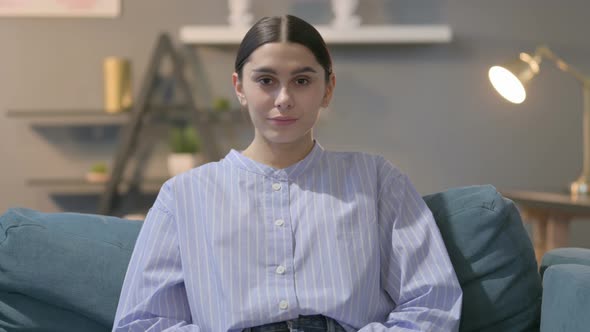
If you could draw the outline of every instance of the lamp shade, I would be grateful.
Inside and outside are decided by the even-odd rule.
[[[522,103],[526,98],[526,87],[528,83],[538,72],[540,59],[534,58],[526,53],[521,53],[518,59],[501,66],[494,66],[490,68],[488,75],[491,83],[498,93],[510,102],[518,104]]]

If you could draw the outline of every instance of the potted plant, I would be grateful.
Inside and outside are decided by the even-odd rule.
[[[230,110],[231,106],[231,104],[228,98],[224,97],[217,97],[213,100],[213,104],[212,106],[213,110],[217,112],[221,112]]]
[[[205,162],[204,156],[201,152],[201,142],[194,128],[190,126],[184,126],[180,127],[172,127],[171,129],[169,142],[171,153],[168,157],[168,171],[170,176],[174,176],[187,171]]]
[[[103,183],[109,181],[108,166],[103,162],[99,162],[94,164],[93,164],[91,168],[86,174],[86,178],[88,182],[95,183]]]
[[[222,97],[217,97],[213,100],[211,108],[213,112],[210,113],[210,119],[215,122],[222,120],[229,120],[231,104],[228,98]]]

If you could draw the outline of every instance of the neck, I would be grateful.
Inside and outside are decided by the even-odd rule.
[[[310,152],[313,148],[314,142],[311,136],[309,139],[305,139],[297,142],[287,143],[274,143],[263,140],[258,140],[254,139],[252,143],[242,152],[243,155],[257,162],[279,169],[286,168],[304,159]]]

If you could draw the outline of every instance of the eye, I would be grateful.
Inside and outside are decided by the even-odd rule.
[[[271,85],[273,83],[273,79],[269,77],[262,77],[257,79],[257,82],[262,85],[265,86]]]
[[[310,80],[309,78],[301,77],[294,80],[297,85],[304,86],[310,84]]]

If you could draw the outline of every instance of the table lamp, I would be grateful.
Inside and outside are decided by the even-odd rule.
[[[491,83],[501,96],[513,103],[518,104],[522,103],[526,98],[526,87],[539,71],[540,65],[544,58],[548,59],[554,62],[557,67],[564,72],[569,73],[581,83],[583,94],[583,168],[582,173],[578,179],[570,184],[570,191],[572,195],[590,195],[590,185],[590,77],[581,74],[578,70],[567,63],[560,58],[551,50],[546,46],[538,46],[533,56],[526,53],[521,53],[518,59],[501,66],[494,66],[490,68],[488,75]]]

